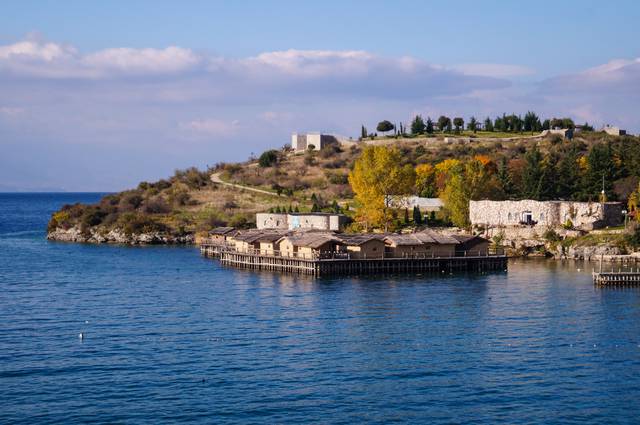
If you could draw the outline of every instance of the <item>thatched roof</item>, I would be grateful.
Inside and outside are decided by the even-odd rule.
[[[218,227],[208,231],[209,235],[215,235],[222,236],[227,235],[235,231],[235,227]]]
[[[320,232],[301,232],[283,236],[280,240],[287,240],[291,242],[293,246],[300,247],[308,247],[314,249],[319,249],[324,245],[331,242],[336,243],[341,243],[341,240],[332,233]]]
[[[459,242],[451,236],[438,233],[430,230],[426,230],[417,233],[405,234],[390,234],[385,236],[385,242],[398,246],[414,246],[428,244],[458,244]]]
[[[343,235],[339,235],[338,237],[344,244],[352,246],[359,246],[363,244],[373,240],[384,241],[384,235],[378,234],[345,234]]]
[[[265,242],[275,242],[281,238],[286,232],[281,230],[280,232],[273,230],[264,231],[262,230],[251,229],[243,232],[240,232],[234,236],[234,240],[248,243]]]

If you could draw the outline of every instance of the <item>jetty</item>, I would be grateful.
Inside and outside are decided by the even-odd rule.
[[[592,274],[594,285],[605,287],[610,286],[640,286],[640,268],[625,270],[620,269],[618,270],[603,271],[601,266],[599,272],[593,271]]]
[[[485,239],[466,235],[453,237],[432,232],[423,232],[411,234],[342,234],[319,232],[235,231],[229,228],[221,228],[213,230],[210,236],[199,243],[201,255],[218,259],[222,265],[241,268],[320,276],[415,273],[448,274],[463,272],[505,271],[507,267],[507,255],[499,248],[490,247]]]

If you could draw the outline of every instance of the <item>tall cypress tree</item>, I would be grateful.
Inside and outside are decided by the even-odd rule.
[[[496,175],[500,184],[502,191],[507,199],[511,198],[515,194],[512,180],[509,172],[507,159],[503,156],[500,161],[498,165]]]
[[[522,182],[522,192],[521,194],[524,198],[538,200],[541,198],[544,173],[542,161],[544,159],[536,144],[535,146],[524,155],[525,165]]]
[[[569,148],[563,151],[558,166],[558,183],[557,194],[560,199],[573,200],[578,199],[580,196],[579,192],[580,178],[578,165],[579,151],[575,143],[572,143]]]
[[[601,143],[593,146],[590,151],[587,157],[587,162],[588,168],[585,177],[583,189],[583,197],[594,199],[598,199],[601,192],[604,178],[604,186],[607,197],[611,199],[614,195],[612,191],[614,174],[613,173],[615,168],[610,143]]]
[[[413,207],[413,220],[415,225],[421,225],[422,223],[422,215],[418,206],[417,205]]]

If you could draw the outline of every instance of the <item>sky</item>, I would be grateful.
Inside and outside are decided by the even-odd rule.
[[[566,116],[595,125],[614,124],[635,133],[640,132],[640,1],[540,1],[526,3],[505,1],[267,1],[125,1],[95,2],[71,1],[5,1],[0,16],[0,191],[117,191],[169,176],[178,168],[244,160],[267,149],[282,147],[294,132],[324,132],[357,137],[363,124],[372,131],[379,120],[408,123],[414,115],[483,117],[534,110],[543,117]]]

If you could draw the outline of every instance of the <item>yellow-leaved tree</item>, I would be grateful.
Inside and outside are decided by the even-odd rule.
[[[470,225],[469,218],[469,201],[488,197],[491,193],[497,191],[497,182],[493,175],[493,169],[490,162],[484,161],[475,157],[465,163],[459,162],[455,164],[447,169],[447,178],[445,186],[441,192],[441,197],[443,201],[445,211],[454,225],[462,228],[466,228]]]
[[[363,150],[361,155],[356,161],[353,169],[349,175],[349,181],[357,202],[357,218],[367,227],[383,227],[386,232],[393,217],[392,211],[400,206],[400,202],[403,197],[411,194],[415,183],[415,169],[410,165],[402,165],[402,157],[398,149],[385,146],[366,146]]]

